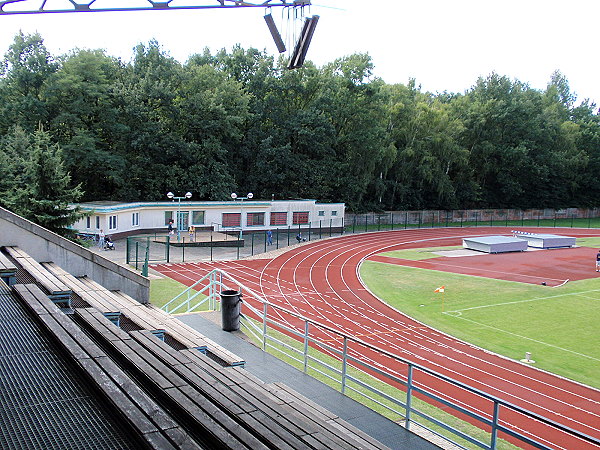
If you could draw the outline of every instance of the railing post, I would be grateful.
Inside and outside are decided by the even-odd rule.
[[[263,334],[262,351],[266,351],[267,330],[267,312],[268,304],[264,302],[263,307]]]
[[[409,430],[410,426],[412,406],[412,393],[413,383],[412,385],[413,377],[413,367],[410,363],[408,367],[407,386],[406,409],[406,415],[405,413],[406,421],[406,429]]]
[[[310,324],[307,319],[305,322],[304,343],[304,360],[303,369],[304,373],[307,373],[308,365],[308,361],[309,339],[309,326]]]
[[[171,236],[167,235],[166,240],[166,262],[169,263],[170,261],[170,237]]]
[[[347,364],[347,338],[348,337],[344,336],[343,347],[342,372],[341,389],[341,393],[345,395],[346,386]]]
[[[491,428],[490,445],[490,449],[495,450],[497,445],[498,422],[499,418],[499,404],[496,400],[494,403],[493,418]]]

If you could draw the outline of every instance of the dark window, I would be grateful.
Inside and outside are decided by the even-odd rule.
[[[309,212],[294,212],[293,215],[293,223],[294,225],[303,224],[308,224]]]
[[[240,226],[240,220],[241,214],[239,213],[223,213],[222,222],[222,226],[225,227],[236,227]]]
[[[264,225],[264,219],[265,213],[259,212],[261,213],[248,213],[247,216],[247,225],[250,226],[259,226]]]
[[[287,225],[287,212],[271,212],[270,215],[270,225]]]

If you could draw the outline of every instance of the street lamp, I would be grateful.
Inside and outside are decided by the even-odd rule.
[[[192,197],[192,193],[191,192],[187,192],[183,197],[175,196],[172,192],[168,192],[167,197],[172,200],[178,199],[177,221],[176,225],[177,229],[177,241],[181,240],[180,239],[181,218],[180,215],[180,204],[182,199],[188,199]]]
[[[254,198],[253,197],[253,193],[248,193],[246,197],[238,197],[237,193],[233,193],[232,192],[231,197],[235,203],[236,200],[240,200],[240,239],[242,239],[243,235],[243,200],[250,199]]]

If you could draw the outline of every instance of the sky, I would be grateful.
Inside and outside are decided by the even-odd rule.
[[[526,83],[536,89],[545,89],[552,73],[558,69],[568,80],[579,101],[589,98],[600,105],[600,73],[598,20],[600,16],[600,0],[312,0],[313,4],[304,14],[321,16],[306,58],[320,66],[341,57],[359,52],[371,54],[375,75],[388,83],[406,83],[413,77],[425,92],[463,92],[473,86],[479,77],[495,72]],[[0,16],[0,55],[4,55],[18,30],[28,33],[39,31],[52,55],[60,55],[74,48],[105,49],[107,54],[130,61],[134,45],[156,39],[169,54],[183,63],[191,55],[209,47],[213,52],[239,44],[245,48],[254,47],[276,56],[277,51],[263,18],[264,14],[271,12],[289,48],[293,46],[294,30],[300,28],[303,20],[288,18],[288,7],[204,10],[49,14]],[[10,8],[18,9],[36,9],[43,1],[27,0]],[[48,0],[47,7],[68,7],[68,0]],[[134,2],[146,4],[144,0],[112,0],[113,5]],[[108,0],[96,0],[96,5],[108,5]]]

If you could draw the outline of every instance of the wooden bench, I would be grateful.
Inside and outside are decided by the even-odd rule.
[[[206,337],[196,330],[190,327],[164,311],[150,304],[142,304],[120,291],[109,291],[86,276],[78,279],[90,289],[101,292],[114,304],[118,305],[123,314],[127,316],[134,322],[149,330],[162,330],[168,334],[187,348],[197,349],[203,353],[207,352],[215,357],[225,365],[243,367],[245,363],[244,359],[222,347],[221,345]],[[160,338],[160,333],[156,333]]]
[[[139,331],[131,333],[131,337],[164,362],[199,391],[224,408],[241,418],[251,416],[255,422],[267,427],[262,432],[269,436],[269,441],[282,447],[284,442],[286,447],[343,448],[353,449],[366,448],[387,448],[380,443],[336,416],[315,404],[310,408],[301,408],[291,404],[295,402],[276,394],[272,388],[242,368],[225,368],[203,355],[190,350],[176,351],[162,343],[158,343],[146,332]],[[296,394],[295,400],[301,398],[300,394]],[[313,410],[319,414],[311,414]]]
[[[10,246],[5,247],[8,254],[28,273],[34,278],[36,282],[47,294],[52,301],[65,307],[70,307],[71,290],[62,282],[49,272],[39,263],[18,247]]]
[[[176,351],[147,330],[133,331],[128,334],[114,326],[100,313],[92,310],[75,309],[75,321],[91,335],[96,342],[100,342],[108,355],[133,376],[158,403],[180,421],[188,424],[188,429],[193,438],[209,448],[244,448],[255,449],[278,448],[293,448],[283,442],[274,443],[254,429],[262,425],[253,421],[248,422],[228,411],[198,390],[172,368],[169,362],[158,358],[147,348],[154,346],[168,349],[166,353]],[[150,344],[144,346],[133,336],[142,335]],[[190,350],[199,355],[198,351]]]
[[[4,254],[0,252],[0,278],[9,286],[10,286],[16,283],[16,276],[17,268],[15,264],[7,258]]]
[[[97,291],[90,288],[78,278],[72,275],[54,263],[50,262],[41,263],[41,265],[74,292],[78,296],[89,305],[99,311],[112,322],[119,327],[121,313],[120,309],[114,304],[109,301]]]
[[[101,349],[66,315],[59,310],[36,285],[15,285],[14,290],[35,319],[67,354],[101,395],[125,421],[141,441],[140,446],[159,449],[170,449],[183,448],[198,449],[202,448],[188,434],[168,413],[149,396]],[[114,330],[119,329],[111,325]]]

